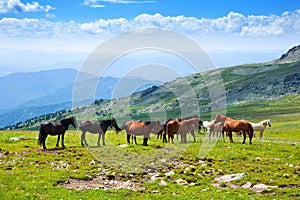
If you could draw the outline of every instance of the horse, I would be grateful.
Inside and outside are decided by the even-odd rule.
[[[63,119],[58,122],[44,122],[40,124],[39,135],[38,139],[38,143],[39,145],[43,145],[43,149],[45,150],[47,149],[45,143],[47,136],[49,135],[53,136],[58,135],[58,139],[56,145],[57,148],[59,145],[60,135],[62,135],[62,147],[65,147],[64,142],[64,136],[67,129],[68,131],[69,125],[71,125],[75,128],[77,128],[76,116],[75,118],[74,116],[72,117]]]
[[[94,134],[98,134],[98,138],[97,145],[100,146],[100,139],[102,135],[102,139],[103,147],[105,144],[105,134],[109,126],[110,127],[114,127],[117,133],[122,130],[118,125],[115,119],[113,118],[111,119],[96,121],[95,122],[87,120],[80,123],[79,128],[82,132],[81,137],[81,145],[84,146],[88,146],[85,136],[86,136],[86,132],[88,132]]]
[[[243,120],[234,120],[226,116],[225,116],[218,114],[215,119],[215,123],[221,122],[225,124],[224,125],[222,132],[223,138],[224,136],[224,131],[226,131],[228,133],[229,139],[232,144],[233,141],[232,136],[232,132],[238,132],[242,131],[243,133],[243,142],[241,143],[245,144],[246,136],[247,133],[249,137],[249,143],[252,144],[253,132],[253,128],[249,121]]]
[[[211,139],[211,135],[215,136],[215,134],[218,139],[219,139],[224,127],[224,123],[222,122],[214,123],[214,120],[213,122],[212,120],[213,123],[209,124],[207,130],[208,130],[208,134],[209,140]],[[224,135],[222,135],[223,137],[223,141],[224,139]]]
[[[168,141],[169,143],[171,138],[173,144],[174,142],[174,134],[180,134],[181,136],[181,141],[182,143],[186,143],[187,142],[186,138],[186,134],[189,132],[191,132],[191,133],[194,138],[194,142],[196,141],[195,139],[195,135],[194,131],[199,127],[199,122],[198,118],[192,118],[190,119],[185,120],[177,119],[171,120],[167,123],[166,128],[166,135],[168,135]]]
[[[214,119],[213,121],[208,122],[210,121],[204,121],[202,122],[202,126],[206,134],[207,132],[208,134],[210,126],[214,123]]]
[[[148,144],[147,143],[150,136],[151,131],[152,132],[156,133],[160,131],[162,128],[160,121],[157,120],[155,121],[138,122],[138,121],[131,120],[124,123],[124,124],[121,129],[125,129],[127,134],[127,141],[130,145],[130,138],[132,135],[135,141],[135,144],[137,144],[136,140],[136,136],[140,136],[140,135],[144,136],[143,140],[143,144],[144,146],[148,146]]]
[[[270,119],[267,119],[260,122],[256,123],[254,123],[250,122],[250,123],[252,126],[254,131],[261,131],[260,132],[260,139],[262,139],[264,130],[265,130],[267,126],[271,127],[272,126],[271,123]],[[255,132],[254,133],[255,136]]]

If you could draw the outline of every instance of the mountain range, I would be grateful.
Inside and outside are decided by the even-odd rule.
[[[1,93],[0,94],[0,127],[11,125],[15,123],[39,116],[44,114],[53,113],[60,110],[68,109],[72,107],[73,90],[78,74],[81,73],[74,69],[67,68],[65,69],[58,69],[35,72],[27,72],[11,74],[0,78],[1,85],[0,86]],[[87,87],[92,84],[96,84],[97,86],[95,93],[94,99],[111,99],[112,97],[114,88],[118,83],[120,79],[113,77],[101,77],[100,79],[90,74],[84,74],[84,77],[80,87]],[[154,82],[137,77],[130,77],[124,80],[129,88],[137,84],[141,87],[136,88],[136,92],[154,85],[160,85],[160,82]],[[116,99],[124,96],[130,95],[131,91],[124,91],[114,96]]]
[[[101,113],[104,113],[103,117],[117,113],[122,118],[129,114],[132,118],[141,119],[149,119],[149,115],[161,116],[160,118],[180,116],[182,105],[186,104],[188,108],[196,97],[200,113],[208,113],[212,108],[211,93],[210,89],[206,83],[205,77],[215,77],[215,74],[219,74],[222,80],[222,84],[225,90],[224,97],[227,106],[243,104],[251,102],[255,104],[267,100],[275,100],[287,96],[297,95],[300,94],[300,61],[299,57],[300,53],[300,46],[296,46],[291,49],[285,54],[278,59],[267,63],[253,64],[222,68],[206,72],[194,74],[171,81],[159,86],[148,85],[148,89],[142,88],[129,96],[124,94],[122,98],[120,97],[112,100],[102,101],[96,104],[92,104],[82,107],[77,107],[72,109],[72,113],[77,115],[79,119],[95,119],[101,117]],[[65,102],[61,102],[61,104],[51,105],[46,101],[56,102],[49,97],[45,96],[42,98],[45,103],[43,107],[24,107],[17,112],[18,114],[27,113],[35,113],[30,115],[16,117],[16,111],[6,113],[5,115],[0,115],[0,127],[12,125],[12,124],[30,119],[24,123],[18,123],[19,127],[25,127],[29,124],[32,126],[38,126],[39,121],[47,119],[56,120],[71,113],[66,111],[56,114],[54,112],[58,110],[70,109],[71,105]],[[184,95],[184,100],[178,99],[178,95]],[[192,107],[190,113],[199,112]],[[7,118],[15,119],[8,123]],[[40,113],[43,109],[48,110],[42,114]],[[187,83],[192,87],[186,87]],[[49,113],[53,113],[49,117]],[[131,80],[134,82],[138,80]]]

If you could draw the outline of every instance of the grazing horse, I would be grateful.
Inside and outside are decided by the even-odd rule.
[[[220,115],[217,115],[215,119],[215,123],[221,122],[224,123],[224,127],[222,133],[223,136],[225,131],[228,133],[229,139],[232,144],[233,141],[232,136],[232,132],[238,132],[242,131],[243,133],[243,142],[242,142],[244,145],[246,138],[246,134],[248,134],[249,138],[249,143],[252,144],[253,132],[254,132],[253,129],[252,125],[247,121],[245,120],[234,120],[230,118],[219,114]]]
[[[222,122],[214,123],[214,121],[212,121],[212,123],[208,125],[208,128],[207,128],[209,136],[209,139],[211,139],[211,135],[215,136],[216,134],[216,136],[219,140],[224,127],[224,123]],[[224,135],[222,135],[223,137],[223,141],[224,139]]]
[[[160,121],[151,121],[141,122],[132,120],[130,121],[125,122],[122,128],[123,129],[125,129],[127,134],[127,141],[130,145],[130,138],[132,135],[135,141],[135,144],[137,144],[136,140],[136,136],[144,136],[143,140],[143,144],[144,146],[148,146],[148,144],[147,143],[150,136],[151,131],[152,132],[156,133],[160,131],[162,128]]]
[[[162,135],[163,139],[163,143],[166,142],[167,142],[166,131],[166,127],[169,121],[173,120],[171,119],[167,119],[165,120],[164,120],[162,125],[163,127],[163,131]]]
[[[85,136],[86,136],[86,132],[88,132],[94,134],[98,134],[98,138],[97,145],[100,146],[100,139],[102,135],[102,137],[103,147],[105,144],[105,134],[109,126],[110,127],[114,127],[117,133],[121,130],[118,125],[115,119],[113,118],[114,119],[102,120],[94,122],[90,121],[84,121],[80,123],[79,128],[82,132],[81,139],[81,145],[84,146],[88,146]]]
[[[174,142],[174,134],[180,134],[181,136],[181,141],[182,143],[186,143],[187,142],[186,138],[186,134],[189,132],[191,132],[191,133],[194,138],[194,143],[195,141],[195,135],[194,131],[198,129],[199,125],[199,121],[198,118],[190,118],[192,119],[187,119],[182,121],[181,119],[170,120],[167,124],[166,127],[166,135],[168,135],[168,141],[169,143],[171,138],[173,144]]]
[[[270,127],[271,127],[271,123],[270,119],[265,119],[267,120],[264,120],[260,122],[256,123],[251,123],[250,121],[250,123],[252,126],[254,131],[258,131],[260,131],[260,139],[262,139],[264,130],[266,129],[267,125]],[[255,132],[254,133],[255,136]]]
[[[43,145],[43,150],[47,149],[45,143],[46,139],[48,135],[52,135],[53,136],[58,135],[58,139],[56,145],[57,148],[59,145],[60,135],[62,135],[62,147],[65,147],[64,142],[64,136],[66,131],[69,127],[69,125],[72,125],[75,129],[77,126],[76,117],[71,117],[69,118],[63,119],[58,122],[44,122],[40,124],[39,135],[38,139],[38,143],[39,145]]]
[[[208,122],[210,121],[204,121],[203,120],[202,125],[204,129],[205,133],[209,133],[209,130],[210,126],[214,123],[214,119],[213,121]]]

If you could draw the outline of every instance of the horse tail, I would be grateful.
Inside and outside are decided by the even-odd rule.
[[[250,138],[252,139],[254,134],[254,131],[252,125],[249,123],[248,131],[249,137]]]
[[[43,128],[43,126],[41,123],[39,131],[38,144],[41,145],[42,145],[44,141],[45,135]]]

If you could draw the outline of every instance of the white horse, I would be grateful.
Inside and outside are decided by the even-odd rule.
[[[252,126],[254,131],[258,131],[260,131],[260,139],[262,139],[264,130],[265,130],[267,125],[270,127],[271,127],[271,123],[270,119],[266,119],[268,120],[264,120],[258,123],[251,123],[250,121],[250,123]],[[254,133],[255,138],[256,136],[255,132]]]
[[[214,120],[210,122],[208,121],[204,121],[202,122],[205,132],[208,133],[209,131],[210,126],[213,124],[214,124]]]

